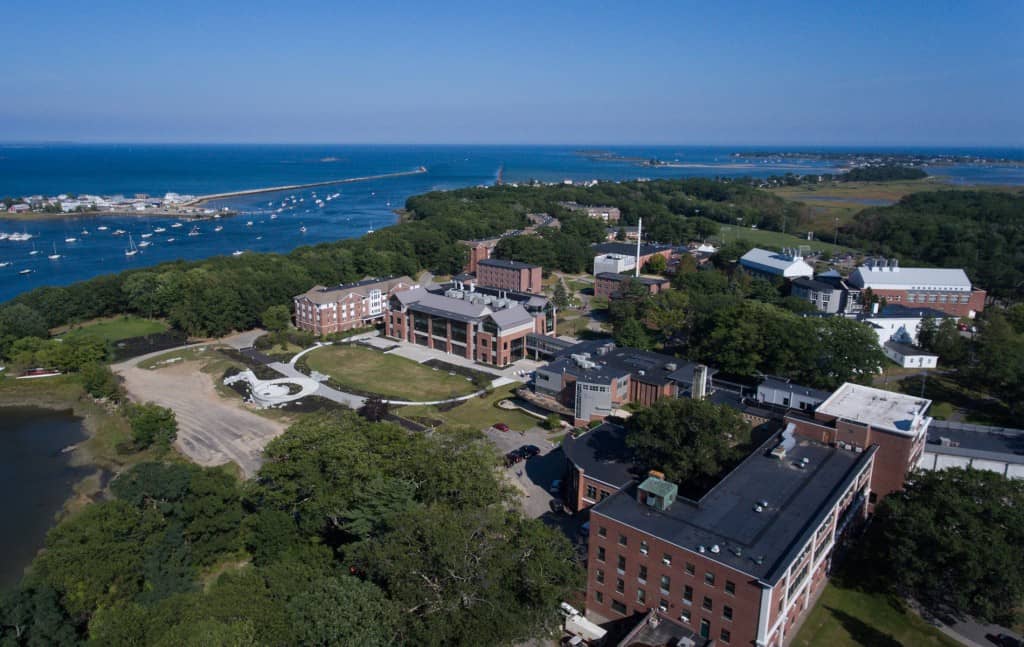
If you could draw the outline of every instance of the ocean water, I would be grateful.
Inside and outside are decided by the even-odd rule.
[[[410,196],[429,191],[493,184],[502,168],[505,182],[692,177],[747,176],[833,171],[836,165],[821,162],[737,160],[729,154],[744,147],[375,146],[209,145],[46,145],[0,145],[0,196],[70,193],[162,195],[167,192],[201,195],[254,188],[316,182],[411,170],[424,165],[428,173],[227,200],[209,205],[240,211],[238,216],[200,223],[198,236],[187,236],[191,225],[174,228],[175,220],[148,216],[82,216],[26,221],[0,220],[0,231],[32,233],[31,242],[0,241],[0,262],[11,263],[0,270],[0,302],[42,285],[63,285],[94,276],[180,259],[197,259],[236,252],[286,252],[303,245],[354,237],[396,222],[395,210]],[[944,167],[935,171],[955,182],[1024,184],[1024,167]],[[628,161],[598,161],[577,153],[581,148],[606,150],[622,156],[679,161],[678,167],[644,167]],[[117,228],[130,233],[137,244],[146,233],[151,244],[136,256],[126,257],[127,237],[112,236]],[[1024,159],[1024,151],[955,151],[1017,158]],[[320,198],[336,193],[341,194],[318,208],[313,194]],[[296,197],[283,212],[275,212],[290,195]],[[46,258],[55,252],[62,256],[57,261]]]

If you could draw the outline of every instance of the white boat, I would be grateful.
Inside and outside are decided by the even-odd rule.
[[[252,227],[253,225],[253,221],[250,220],[246,222],[246,226],[248,227]]]
[[[214,229],[215,232],[219,232],[223,230],[223,226],[221,225],[217,225]]]
[[[138,245],[139,248],[145,248],[151,245],[152,243],[147,240],[143,240],[145,241],[141,241]]]
[[[63,240],[65,240],[65,243],[72,243],[77,242],[77,238],[73,237],[67,237]]]
[[[153,229],[154,233],[162,233],[166,232],[166,228],[162,227],[157,227]]]
[[[81,233],[81,235],[86,236],[90,235],[90,233],[87,229],[83,229]]]
[[[102,226],[98,226],[97,229],[99,231],[107,231],[109,227],[105,226],[101,225]]]
[[[307,229],[305,226],[301,226],[303,227],[300,227],[300,232],[302,233],[306,233]]]
[[[183,226],[184,225],[180,222],[176,222],[171,225],[171,228],[179,228]]]
[[[5,240],[7,240],[9,236],[9,234],[2,232],[0,232],[0,241]]]
[[[148,238],[152,237],[153,234],[151,233],[143,233],[145,234],[141,234],[141,238],[145,239]]]
[[[23,269],[19,271],[20,276],[21,275],[26,275],[31,273],[34,271],[31,269]]]
[[[199,226],[193,226],[193,227],[188,234],[188,236],[196,236],[200,235],[200,231],[198,227]]]
[[[61,258],[61,255],[56,252],[55,243],[53,243],[53,253],[47,257],[51,260],[57,260]]]
[[[239,250],[235,250],[237,251],[232,252],[232,256],[240,256],[244,254],[244,251]]]
[[[35,244],[34,242],[33,245],[33,249],[28,253],[33,256],[38,254],[40,252],[36,249]]]
[[[273,220],[277,218],[278,217],[276,213],[270,215],[270,219]]]
[[[173,237],[168,237],[167,240],[168,243],[171,243],[175,241],[175,238]]]
[[[0,268],[8,267],[11,263],[8,261],[0,261]]]
[[[256,237],[256,239],[257,241],[262,240],[263,236],[261,235],[260,235]]]
[[[112,235],[117,236],[122,236],[126,234],[127,233],[126,231],[121,229],[118,229],[114,231]]]
[[[129,235],[129,239],[130,247],[124,251],[126,256],[131,257],[137,254],[138,251],[130,234]]]

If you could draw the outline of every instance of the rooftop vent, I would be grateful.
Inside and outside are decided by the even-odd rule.
[[[755,504],[753,508],[753,509],[756,513],[760,513],[764,511],[764,507],[759,504]]]
[[[720,553],[720,546],[717,544],[713,544],[710,549],[713,554],[717,554]]]
[[[763,555],[759,555],[755,557],[754,556],[753,561],[758,565],[763,565],[763,564],[765,560],[765,556]]]
[[[665,364],[665,369],[670,372],[675,371],[677,370],[678,366],[676,363],[672,362]]]
[[[705,553],[706,551],[706,547],[703,545],[699,545],[698,548],[698,552],[701,553]]]

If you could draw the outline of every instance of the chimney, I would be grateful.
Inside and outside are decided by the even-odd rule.
[[[704,400],[707,394],[707,388],[708,366],[701,364],[694,367],[693,376],[693,382],[691,386],[691,398],[695,400]]]
[[[638,233],[636,249],[635,268],[635,277],[639,277],[640,269],[640,256],[642,236],[642,217],[638,221]]]

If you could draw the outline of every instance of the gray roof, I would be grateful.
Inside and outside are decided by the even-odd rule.
[[[625,442],[626,430],[621,426],[609,423],[605,423],[574,438],[568,434],[563,440],[561,446],[566,458],[584,472],[586,476],[616,488],[623,488],[633,480],[635,465],[624,457],[629,455]]]
[[[495,311],[486,305],[449,297],[421,288],[395,293],[402,305],[416,311],[469,323],[477,323],[489,315],[500,329],[506,329],[534,321],[534,317],[520,304]]]
[[[613,378],[618,378],[630,374],[634,380],[659,386],[674,382],[691,382],[694,363],[667,355],[631,348],[619,348],[602,340],[599,345],[582,344],[567,351],[547,366],[545,370],[567,373],[585,381],[596,383],[606,383]],[[570,355],[581,354],[585,352],[590,354],[589,359],[597,365],[592,368],[582,368]],[[674,364],[674,368],[669,368],[669,364]]]
[[[900,343],[891,340],[884,343],[885,347],[889,348],[903,356],[919,356],[938,357],[938,355],[908,344]]]
[[[298,299],[304,297],[317,304],[335,303],[353,293],[363,295],[371,289],[378,289],[386,293],[399,284],[414,285],[415,281],[407,276],[390,276],[381,278],[373,278],[369,277],[357,282],[328,287],[317,285],[306,292],[293,298]]]
[[[490,315],[499,328],[503,330],[512,328],[521,325],[534,322],[534,318],[523,306],[519,305],[510,308],[499,310]]]
[[[788,380],[772,376],[765,376],[762,381],[760,386],[798,394],[824,401],[831,395],[831,392],[812,388],[793,383]]]
[[[828,291],[834,291],[840,289],[837,285],[821,280],[812,279],[801,277],[792,281],[792,285],[800,287],[809,290],[821,292]]]
[[[777,444],[778,434],[727,475],[698,502],[679,497],[665,512],[637,502],[635,483],[591,508],[591,518],[603,516],[695,553],[702,545],[707,549],[703,556],[771,584],[777,583],[802,546],[808,541],[842,493],[873,454],[875,446],[860,454],[801,440],[780,461],[767,452]],[[757,513],[754,506],[762,500],[769,502],[766,509]],[[810,459],[807,468],[800,468],[795,465],[804,457]],[[716,545],[721,549],[717,554],[710,548]]]
[[[595,252],[602,254],[617,254],[627,256],[635,256],[637,249],[636,243],[624,242],[606,242],[591,245]],[[642,243],[640,247],[640,254],[643,256],[667,250],[671,250],[673,246],[648,243]]]
[[[489,266],[510,269],[532,269],[540,266],[534,265],[518,261],[491,258],[478,261],[477,266]]]
[[[997,428],[940,421],[933,421],[928,430],[926,452],[995,460],[1019,464],[1024,464],[1024,430]],[[947,438],[958,446],[945,446],[940,443],[942,438]]]

